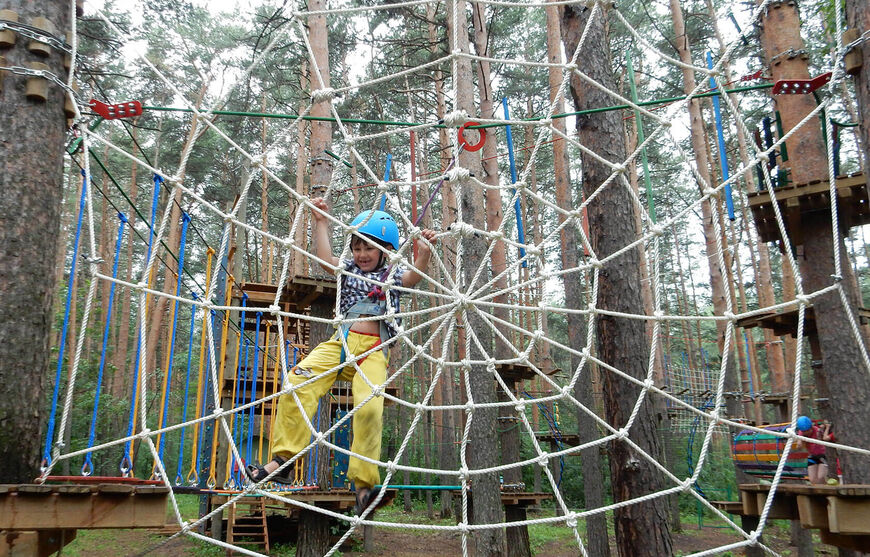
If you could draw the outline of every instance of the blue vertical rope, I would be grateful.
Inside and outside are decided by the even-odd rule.
[[[712,96],[717,133],[719,157],[723,182],[727,182],[729,178],[729,172],[722,120],[719,95]],[[730,184],[726,184],[724,189],[726,198],[726,203],[729,219],[733,221],[736,219],[734,210],[734,206],[732,196],[732,189]],[[707,51],[707,64],[709,69],[713,68],[712,52]],[[711,91],[717,89],[717,84],[715,79],[712,75],[709,79]]]
[[[95,433],[102,382],[107,354],[107,348],[110,330],[113,303],[116,284],[114,280],[111,284],[107,307],[100,362],[95,389],[94,402],[88,440],[87,449],[93,448]],[[119,262],[125,224],[127,223],[127,217],[122,213],[117,213],[120,222],[118,232],[115,250],[112,275],[113,279],[117,278]],[[80,475],[89,476],[93,471],[91,452],[87,451]]]
[[[238,408],[240,398],[241,372],[243,363],[243,342],[245,342],[244,334],[245,330],[246,306],[248,298],[247,294],[243,292],[242,299],[239,328],[240,333],[239,340],[239,345],[237,351],[237,361],[235,397],[233,403],[233,409]],[[238,450],[239,442],[237,432],[241,429],[242,425],[240,422],[240,413],[236,413],[233,423],[233,440]],[[236,462],[232,466],[233,473],[231,474],[236,487],[241,487],[240,478],[238,472]],[[246,351],[244,351],[244,358],[246,359]]]
[[[187,364],[186,370],[184,399],[183,406],[183,411],[181,421],[183,425],[187,420],[187,415],[189,396],[190,376],[192,360],[193,344],[195,334],[196,320],[196,305],[191,305],[191,317]],[[185,441],[184,430],[186,427],[182,426],[180,432],[180,441],[178,454],[177,471],[175,482],[176,486],[183,484],[183,472],[182,472],[184,457],[184,445]],[[191,292],[193,298],[197,301],[198,297],[195,292]]]
[[[51,462],[51,446],[54,433],[59,392],[69,320],[78,253],[87,188],[87,177],[83,169],[80,174],[83,176],[73,253],[69,275],[64,317],[59,345],[55,382],[53,392],[51,409],[48,422],[43,456],[42,469],[47,468]]]
[[[169,352],[168,365],[165,371],[165,377],[166,389],[162,412],[162,419],[161,423],[165,426],[167,422],[168,409],[169,405],[175,341],[176,339],[178,310],[180,302],[177,298],[173,308],[173,316]],[[188,227],[191,218],[188,213],[182,212],[182,227],[179,248],[179,255],[176,291],[176,297],[181,292],[183,271],[184,267],[184,258],[186,247],[186,239]],[[162,463],[167,434],[163,434],[160,439],[160,445],[158,449],[158,458]]]
[[[510,171],[511,177],[511,184],[516,184],[517,180],[517,173],[513,141],[512,136],[511,127],[508,123],[505,127],[508,150]],[[521,206],[518,196],[514,203],[514,208],[516,221],[518,241],[521,245],[525,243]],[[505,120],[510,120],[507,99],[505,96],[502,102]],[[521,246],[519,249],[519,253],[522,260],[521,264],[524,269],[528,266],[525,259],[526,253],[525,248]],[[512,187],[511,191],[512,195],[516,195],[516,189]]]
[[[255,344],[254,357],[254,365],[252,377],[252,384],[250,402],[253,403],[257,400],[257,385],[259,366],[260,344],[260,331],[262,316],[262,311],[256,312],[256,320],[254,340]],[[253,455],[254,417],[254,412],[255,408],[253,405],[248,408],[248,420],[247,418],[248,431],[246,453],[246,460],[248,464],[254,462]]]
[[[237,400],[243,404],[247,394],[246,388],[250,341],[246,338],[244,341],[244,377],[242,377],[240,368],[239,377],[241,380],[242,389],[237,389]],[[245,425],[244,420],[245,416],[245,412],[237,412],[235,422],[237,426],[236,428],[237,436],[235,439],[236,446],[240,456],[244,456],[239,448],[242,444]],[[242,487],[242,479],[241,470],[235,470],[237,487]],[[240,365],[243,363],[240,359]]]
[[[391,168],[392,162],[392,155],[388,153],[387,156],[386,161],[384,178],[384,182],[388,182],[390,179]],[[379,207],[381,211],[384,211],[386,206],[386,195],[382,194]]]
[[[132,391],[128,420],[127,437],[132,436],[138,390],[141,352],[141,321],[137,320],[136,347],[133,370]],[[150,259],[155,237],[154,227],[159,199],[160,186],[163,182],[163,178],[159,175],[155,174],[153,178],[154,186],[153,190],[147,254],[145,262],[146,268]],[[131,440],[125,441],[123,455],[118,467],[124,477],[128,476],[133,466],[131,455]],[[148,309],[142,306],[139,312],[144,312]]]

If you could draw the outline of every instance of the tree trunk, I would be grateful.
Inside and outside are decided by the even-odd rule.
[[[451,411],[440,411],[434,415],[436,437],[439,447],[438,465],[443,470],[457,469],[457,454],[455,446],[455,413]],[[445,369],[433,396],[433,404],[451,405],[455,399],[454,394],[455,385],[452,368]],[[441,227],[446,231],[455,220],[455,197],[450,183],[444,183],[442,187],[442,204]],[[437,115],[439,119],[443,119],[446,113],[446,103],[444,91],[444,77],[440,68],[436,68],[433,73]],[[434,4],[427,4],[427,34],[430,44],[430,50],[433,56],[438,55],[439,45],[436,26],[436,10]],[[439,170],[445,169],[449,163],[449,146],[446,129],[440,128],[439,133]],[[449,518],[453,512],[453,494],[449,491],[441,491],[440,496],[440,518]],[[447,237],[443,243],[442,253],[455,253],[455,242]],[[448,273],[454,274],[454,259],[446,256],[444,263]],[[442,485],[449,485],[456,479],[449,475],[445,475],[440,478]],[[448,360],[453,359],[452,348],[450,353],[443,355]]]
[[[853,53],[860,57],[861,65],[854,75],[855,92],[857,99],[860,126],[861,146],[865,168],[870,168],[870,40],[864,40],[861,44],[857,45]],[[870,31],[870,5],[864,0],[846,0],[846,14],[849,28],[858,30],[859,35]]]
[[[638,455],[625,443],[618,440],[611,444],[610,466],[614,501],[623,501],[660,491],[662,474],[649,462],[661,453],[652,402],[646,401],[631,429],[631,438],[646,455]],[[621,556],[670,555],[672,550],[667,502],[663,497],[614,510],[617,548]],[[599,258],[605,258],[634,241],[638,236],[632,201],[625,191],[624,179],[618,178],[596,195],[588,210],[593,252]],[[616,85],[611,68],[605,13],[598,12],[601,5],[597,3],[592,11],[566,6],[562,22],[566,52],[575,53],[584,28],[587,36],[576,59],[579,69],[609,89],[615,89]],[[649,347],[643,321],[599,315],[596,321],[599,359],[636,378],[645,379]],[[635,248],[606,263],[599,273],[598,308],[624,313],[644,314],[641,294],[640,249]],[[578,133],[580,142],[602,157],[615,163],[622,163],[626,158],[621,116],[617,111],[598,114],[578,117]],[[603,372],[605,409],[608,421],[615,428],[623,428],[641,391],[638,386],[621,380],[609,372]],[[577,111],[606,105],[610,102],[610,97],[596,88],[585,87],[572,75],[571,90]],[[611,174],[610,167],[585,154],[582,161],[584,190],[588,198]]]
[[[823,366],[814,368],[817,385],[826,384],[831,396],[817,404],[822,417],[830,421],[838,441],[845,445],[865,448],[870,446],[870,417],[861,405],[870,397],[870,372],[863,364],[862,352],[865,342],[862,335],[855,339],[848,321],[848,312],[836,290],[812,299]],[[835,279],[845,294],[846,302],[854,315],[859,297],[852,286],[851,271],[841,231],[832,229],[829,215],[810,214],[802,216],[801,228],[805,231],[802,257],[799,257],[805,293],[810,293],[830,286],[835,273],[834,250],[839,250],[841,261],[840,279]],[[800,20],[795,4],[781,3],[764,12],[761,21],[761,43],[773,80],[810,78],[806,56],[777,56],[788,50],[802,51],[805,46],[800,34]],[[792,183],[799,184],[827,177],[827,159],[820,128],[814,120],[796,130],[786,143],[790,158],[786,163]],[[808,95],[780,95],[773,98],[781,116],[783,129],[788,134],[815,106],[814,98]],[[870,483],[870,457],[841,450],[840,460],[846,483]],[[790,164],[798,159],[801,164]]]
[[[45,103],[27,98],[24,92],[27,77],[4,71],[0,79],[0,128],[3,132],[0,142],[0,219],[0,301],[0,354],[0,380],[4,394],[0,406],[0,483],[30,482],[39,469],[43,437],[45,390],[49,383],[51,354],[49,347],[53,319],[53,293],[57,244],[63,195],[63,151],[66,123],[63,107],[66,92],[52,82],[48,81],[48,99]],[[39,0],[32,1],[8,0],[3,7],[16,11],[22,23],[40,15],[52,21],[61,37],[69,27],[69,7],[66,2]],[[23,66],[38,60],[25,49],[28,39],[18,36],[17,45],[3,53],[8,66]],[[66,81],[62,53],[53,50],[49,57],[40,61],[47,64],[51,73]]]
[[[333,167],[332,159],[324,152],[331,146],[332,124],[327,121],[312,121],[310,138],[311,174],[311,183],[310,194],[315,195],[323,195],[331,180]],[[328,36],[326,16],[322,15],[308,17],[308,33],[313,55],[311,70],[310,85],[312,92],[330,87],[330,74],[328,54]],[[311,117],[327,118],[331,117],[331,101],[314,102],[311,109]],[[317,11],[326,9],[326,0],[308,0],[308,11]]]
[[[468,468],[472,471],[493,467],[499,464],[497,436],[497,409],[489,407],[476,407],[468,419],[470,423],[469,445],[470,449],[466,455]],[[472,520],[473,524],[491,524],[503,522],[504,518],[500,495],[498,472],[472,475],[474,490],[473,500],[474,508]],[[480,287],[480,283],[472,282],[479,268],[488,264],[484,257],[487,252],[487,241],[479,235],[468,235],[462,239],[462,259],[458,271],[459,287],[465,291],[472,291]],[[496,401],[495,383],[485,364],[475,364],[464,368],[461,373],[466,376],[467,387],[475,403]],[[479,201],[482,194],[467,181],[458,183],[460,209],[463,222],[483,231],[486,225]],[[465,111],[472,118],[475,113],[472,86],[474,81],[469,58],[462,57],[456,64],[456,109]],[[452,50],[469,53],[464,0],[460,0],[454,4],[448,4],[448,32]],[[500,529],[473,530],[472,536],[476,557],[505,555],[505,532]],[[464,332],[467,339],[473,333],[487,351],[491,351],[492,337],[488,323],[475,312],[462,309],[462,320],[468,329]],[[480,160],[477,154],[461,150],[456,167],[468,169],[472,174],[480,175]],[[472,341],[466,348],[465,358],[481,361],[489,356],[478,349]],[[454,29],[454,8],[458,19],[458,29]]]
[[[597,446],[581,452],[581,463],[586,508],[597,508],[604,505],[604,480],[602,456]],[[565,141],[557,141],[553,144],[555,193],[557,205],[564,208],[574,207],[567,147]],[[610,553],[607,533],[606,516],[602,513],[586,517],[587,552],[594,557],[608,557]],[[558,63],[562,61],[560,40],[563,34],[561,21],[564,11],[562,7],[546,6],[548,63]],[[578,265],[579,243],[576,226],[571,224],[560,231],[560,253],[562,269],[575,269]],[[566,309],[580,309],[583,305],[583,278],[577,274],[566,274],[562,276]],[[585,317],[575,313],[566,314],[570,346],[579,347],[585,345],[587,329]],[[583,444],[593,441],[597,436],[597,424],[585,413],[578,409],[577,416],[579,442]],[[587,408],[593,408],[594,402],[592,382],[586,378],[592,374],[585,374],[583,378],[575,384],[574,396]],[[562,80],[562,73],[556,68],[551,68],[548,76],[551,102],[556,101],[555,97]],[[554,119],[553,127],[566,134],[566,124],[564,118]],[[572,355],[570,374],[576,373],[581,361],[579,357]],[[573,39],[573,49],[566,40],[565,48],[569,55],[573,55],[580,35]],[[564,113],[563,99],[559,99],[553,113]],[[566,216],[559,214],[559,224],[564,222]]]
[[[121,400],[129,386],[126,381],[127,373],[127,355],[130,342],[129,333],[130,329],[132,289],[124,288],[119,294],[121,298],[121,309],[118,320],[118,335],[114,361],[114,370],[112,376],[112,387],[110,391],[115,400]],[[132,282],[133,266],[133,246],[136,235],[131,232],[126,239],[126,271],[125,279],[128,283]],[[138,167],[137,163],[133,162],[131,168],[130,188],[129,195],[131,204],[135,205],[138,192],[137,173]],[[131,152],[135,156],[137,156],[137,145],[138,127],[134,125],[132,129],[133,146]],[[135,124],[138,120],[133,120]]]

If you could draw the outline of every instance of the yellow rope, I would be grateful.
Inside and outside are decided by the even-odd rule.
[[[217,389],[219,393],[222,392],[225,372],[225,363],[228,337],[229,311],[225,311],[222,326],[222,346],[221,344],[219,375]],[[207,486],[213,489],[216,485],[216,459],[219,429],[216,423],[213,432],[212,445]],[[225,306],[229,306],[231,301],[234,278],[232,275],[228,275],[224,303]],[[220,401],[215,401],[216,406]]]
[[[207,337],[207,323],[211,313],[208,311],[204,311],[203,317],[200,350],[200,356],[198,368],[198,379],[196,405],[196,417],[200,418],[202,411],[203,372],[205,357],[205,348]],[[198,451],[199,435],[199,423],[193,429],[193,434],[191,466],[187,476],[187,479],[190,484],[198,483],[199,479],[196,467],[196,456]],[[213,248],[209,247],[207,251],[206,280],[206,289],[210,283],[211,277],[213,256],[215,252]]]

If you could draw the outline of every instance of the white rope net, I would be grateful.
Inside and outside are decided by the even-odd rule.
[[[735,163],[730,180],[706,184],[685,145],[688,134],[688,99],[667,104],[659,111],[640,105],[619,92],[607,90],[614,105],[626,105],[644,115],[647,139],[623,160],[603,160],[613,174],[594,190],[618,189],[631,197],[643,226],[633,241],[601,260],[589,241],[582,212],[589,200],[565,207],[535,186],[536,173],[551,172],[545,148],[552,141],[564,141],[578,175],[580,153],[601,158],[578,141],[576,134],[563,132],[554,123],[565,99],[570,99],[569,78],[579,77],[585,87],[603,87],[577,68],[584,53],[585,32],[575,52],[566,52],[563,61],[543,64],[494,43],[489,56],[473,55],[451,46],[444,56],[408,70],[370,79],[356,74],[340,87],[325,87],[306,27],[311,18],[325,16],[331,24],[373,18],[381,10],[442,13],[445,6],[426,0],[358,7],[348,2],[331,2],[325,11],[294,10],[285,3],[277,13],[286,18],[242,74],[201,74],[207,93],[203,102],[169,77],[165,65],[178,60],[167,51],[160,64],[141,42],[126,44],[121,50],[130,62],[148,70],[148,77],[176,104],[194,114],[187,122],[190,140],[173,169],[151,161],[111,139],[117,124],[90,129],[90,116],[77,112],[85,153],[90,147],[108,150],[116,160],[126,160],[165,178],[170,199],[179,199],[193,218],[205,223],[223,223],[221,237],[212,239],[216,263],[200,296],[166,294],[150,278],[159,269],[174,204],[168,203],[157,217],[152,249],[143,250],[134,282],[112,277],[108,254],[98,253],[94,193],[86,191],[87,264],[91,276],[76,350],[65,379],[63,403],[59,411],[61,433],[75,414],[91,412],[72,404],[98,285],[111,283],[138,296],[138,345],[143,355],[154,349],[149,343],[149,320],[145,309],[157,296],[197,312],[193,323],[203,323],[206,386],[216,401],[222,398],[220,339],[227,337],[219,319],[204,318],[210,311],[238,324],[243,308],[220,298],[218,263],[228,255],[233,228],[244,230],[251,242],[273,245],[279,294],[293,278],[293,262],[319,263],[306,242],[307,216],[314,210],[309,197],[287,181],[284,166],[294,167],[301,118],[289,120],[270,134],[271,145],[241,144],[222,126],[222,120],[202,106],[221,107],[283,44],[304,44],[310,69],[312,98],[298,114],[308,117],[315,103],[328,102],[335,131],[332,149],[343,160],[354,160],[363,179],[375,184],[362,208],[376,208],[382,194],[389,212],[397,218],[403,237],[419,239],[420,229],[409,216],[408,201],[411,186],[430,192],[443,180],[456,196],[470,188],[483,200],[488,189],[498,188],[502,205],[497,225],[484,230],[465,220],[461,204],[449,229],[438,226],[439,214],[431,214],[438,237],[428,269],[417,269],[425,277],[417,290],[399,288],[404,300],[401,311],[386,315],[405,319],[400,333],[390,342],[398,347],[386,385],[371,385],[373,396],[382,396],[412,416],[391,453],[374,462],[381,469],[383,486],[395,485],[404,471],[447,478],[462,486],[462,511],[452,525],[402,524],[402,528],[459,532],[466,555],[474,529],[504,528],[507,523],[471,524],[466,503],[476,476],[539,466],[560,513],[510,525],[554,524],[571,530],[579,551],[585,555],[585,532],[577,520],[614,508],[679,493],[694,497],[734,534],[734,542],[715,547],[699,547],[697,555],[720,553],[758,542],[774,497],[769,498],[753,533],[744,530],[692,488],[704,469],[716,431],[754,429],[744,423],[745,416],[727,415],[725,382],[737,320],[776,309],[799,309],[802,328],[805,309],[815,295],[842,287],[838,282],[819,292],[805,292],[797,279],[797,299],[770,307],[741,312],[726,288],[728,310],[725,315],[679,314],[664,307],[662,268],[673,257],[662,247],[672,228],[692,219],[702,204],[722,196],[785,141],[787,134],[767,149],[754,148],[747,163]],[[372,159],[363,146],[392,140],[392,145],[408,145],[413,131],[421,145],[438,146],[438,119],[420,111],[419,123],[411,126],[383,126],[376,132],[350,121],[339,110],[338,98],[406,89],[408,77],[444,72],[447,108],[443,123],[447,126],[453,159],[459,160],[456,128],[473,120],[482,124],[511,124],[527,138],[527,150],[513,185],[505,170],[496,187],[457,164],[411,182],[399,164],[387,183],[377,170],[382,161]],[[728,325],[725,353],[712,365],[671,364],[669,386],[657,378],[661,343],[653,341],[648,361],[648,376],[639,380],[597,358],[594,331],[597,318],[611,312],[596,305],[597,284],[603,263],[614,261],[636,246],[647,251],[652,314],[618,314],[617,317],[650,323],[650,338],[662,338],[664,326],[687,321],[712,326],[723,319]],[[638,457],[648,460],[663,476],[665,488],[631,501],[580,509],[560,495],[563,488],[551,463],[609,443],[631,443]],[[155,475],[171,488],[175,476],[159,458],[159,438],[214,420],[222,450],[230,446],[233,466],[244,468],[244,448],[234,433],[233,419],[242,422],[247,411],[275,404],[277,396],[297,396],[290,387],[223,410],[158,424],[145,372],[138,375],[136,432],[77,451],[56,443],[47,476],[65,459],[78,463],[88,453],[117,452],[123,446],[136,441],[155,459]],[[505,70],[544,75],[555,66],[563,76],[555,97],[536,120],[505,120],[494,113],[472,117],[455,106],[460,88],[468,85],[453,79],[460,60],[486,61]],[[632,441],[632,426],[642,407],[665,404],[698,432],[693,475],[679,478]],[[476,410],[487,406],[512,409],[531,455],[492,469],[469,469],[465,457]],[[656,221],[645,200],[629,185],[626,169],[638,163],[642,149],[653,144],[668,146],[693,196],[663,210]],[[243,495],[260,494],[275,501],[326,514],[341,524],[341,538],[327,553],[334,554],[345,540],[364,525],[392,528],[394,523],[328,511],[295,498],[292,490],[280,491],[268,479],[256,484],[246,481],[229,497],[229,502],[195,521],[184,520],[172,495],[179,533],[229,548],[196,529]],[[460,465],[455,469],[431,469],[402,463],[429,414],[450,412],[466,416],[456,447]],[[192,154],[203,142],[214,151],[214,165],[223,150],[245,158],[248,170],[237,198],[225,209],[206,193],[212,185],[185,178]],[[578,383],[593,381],[590,368],[640,386],[640,393],[626,423],[609,423],[596,407],[586,406],[574,395]],[[531,416],[538,405],[556,405],[563,416],[581,412],[595,419],[595,441],[550,452],[537,439]],[[644,66],[685,66],[651,44],[618,8],[590,2],[591,23],[606,16],[636,45]],[[467,391],[454,401],[436,404],[436,391],[444,381],[468,381],[470,365],[485,365],[497,382],[502,399],[477,400]],[[490,256],[498,246],[507,253],[506,269],[500,276],[481,266],[473,278],[459,272],[464,256],[463,240],[471,235],[486,238]],[[347,171],[338,162],[327,191],[338,207],[328,218],[347,258],[353,230],[348,225]],[[245,211],[246,203],[256,203],[257,194],[282,196],[295,209],[286,216],[289,227],[286,235],[253,222]],[[711,77],[722,88],[742,36],[734,35],[709,70],[701,61],[689,67],[699,76],[696,95],[708,90]],[[334,442],[333,434],[369,399],[353,401],[343,419],[324,425],[309,421],[313,442],[298,457],[300,460],[321,447],[349,456],[348,449]],[[545,333],[545,320],[562,319],[573,311],[583,317],[587,330],[585,346],[570,346]],[[527,366],[539,388],[522,397],[494,372],[500,366]],[[558,260],[562,230],[575,231],[587,252],[575,268],[561,268]],[[524,9],[531,26],[543,22],[545,6],[575,3],[480,1],[485,10]],[[284,327],[277,327],[267,355],[282,378],[293,364]],[[562,279],[579,280],[586,289],[585,307],[567,311],[563,302]],[[491,346],[482,345],[463,317],[475,313],[490,330],[487,335],[512,348],[497,355]],[[751,136],[740,108],[730,96],[721,96],[728,134],[740,127],[746,136]],[[543,217],[518,240],[514,224],[518,199],[525,213],[538,206]],[[319,321],[305,314],[281,310],[280,294],[268,308],[258,308],[264,319]],[[542,363],[542,353],[560,354],[580,361],[554,375]],[[725,250],[740,249],[736,244],[725,245],[718,218],[713,218],[717,253],[707,254],[725,268]],[[833,53],[825,62],[834,73],[828,88],[833,92],[845,78],[840,64],[844,48]],[[455,349],[462,330],[466,343],[486,354],[484,361],[462,359]],[[413,267],[412,242],[405,242],[390,260],[407,267]],[[783,463],[798,436],[792,428],[781,434],[789,440],[771,484],[775,493]],[[96,11],[115,40],[126,42],[126,34],[110,18]],[[801,277],[786,234],[783,265],[790,266],[796,277]],[[800,407],[801,373],[795,373],[791,396],[795,412]],[[413,396],[389,394],[409,377],[420,384],[409,391]],[[823,109],[835,102],[827,96],[801,125],[813,125]],[[804,369],[802,334],[791,366]],[[462,29],[464,13],[450,0],[451,12]],[[868,454],[867,448],[829,444],[840,450]],[[765,164],[764,183],[771,196],[777,195]],[[745,15],[751,25],[768,5]],[[87,156],[81,158],[88,176],[96,172]],[[507,308],[509,321],[496,319],[494,310]],[[861,337],[853,315],[850,334]],[[491,142],[504,128],[489,128]],[[699,226],[691,233],[699,245],[702,237]],[[367,353],[348,359],[356,367]],[[775,214],[780,230],[785,231],[782,216]],[[318,319],[336,326],[342,319]],[[236,552],[258,554],[238,546]],[[831,218],[837,223],[836,203]]]

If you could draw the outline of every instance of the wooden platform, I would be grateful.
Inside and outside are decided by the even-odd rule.
[[[282,291],[279,304],[286,305],[288,311],[301,312],[309,307],[313,301],[322,296],[331,297],[334,301],[337,291],[335,278],[295,276],[287,282]],[[267,308],[275,302],[277,291],[277,285],[272,284],[245,282],[237,286],[238,293],[234,288],[234,299],[240,299],[242,292],[248,295],[247,306],[251,308]]]
[[[511,363],[509,364],[503,363],[501,364],[496,364],[496,371],[508,385],[526,380],[532,380],[539,376],[530,365]],[[559,370],[553,369],[549,375],[555,374]]]
[[[836,486],[789,483],[782,483],[778,486],[768,517],[772,519],[799,520],[803,528],[820,530],[821,539],[825,543],[859,551],[870,551],[870,485],[840,485]],[[752,484],[741,484],[739,487],[741,495],[740,507],[733,506],[735,514],[759,517],[770,491],[770,485]]]
[[[20,485],[0,485],[0,530],[46,530],[118,528],[162,528],[165,523],[169,490],[166,486],[115,484],[24,484]]]
[[[538,441],[553,444],[560,443],[568,446],[575,447],[579,445],[579,434],[562,434],[557,437],[551,433],[545,434],[536,434],[535,436]]]
[[[340,513],[346,512],[354,508],[356,501],[356,495],[353,491],[340,489],[326,490],[301,489],[297,491],[282,491],[274,493],[283,497]],[[273,513],[285,514],[290,517],[297,516],[302,507],[268,498],[266,507]],[[232,495],[228,493],[212,493],[208,495],[210,509],[214,508],[227,502]],[[396,490],[387,490],[386,498],[392,491],[394,497]]]
[[[813,231],[802,229],[801,216],[817,213],[830,212],[830,183],[826,179],[803,184],[797,184],[775,189],[776,202],[782,215],[788,236],[793,245],[803,244],[805,236]],[[836,188],[838,199],[838,213],[841,224],[845,229],[870,222],[870,205],[868,195],[866,177],[861,173],[837,177]],[[782,242],[774,211],[774,205],[767,191],[747,193],[749,205],[761,240],[765,242]]]
[[[758,327],[771,330],[775,335],[780,336],[790,335],[796,338],[799,315],[799,310],[796,308],[791,310],[780,312],[769,312],[740,319],[736,323],[737,327],[747,328]],[[806,308],[805,312],[804,335],[809,337],[816,335],[816,327],[814,310],[811,306]],[[858,307],[857,314],[862,323],[870,320],[870,309]]]

